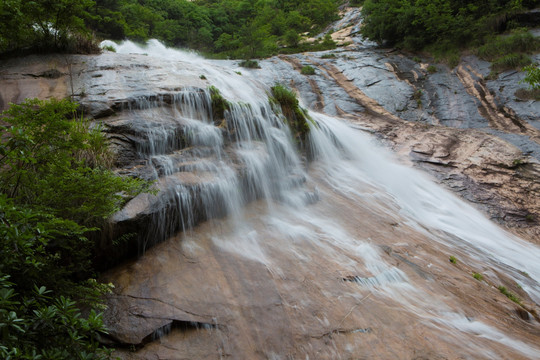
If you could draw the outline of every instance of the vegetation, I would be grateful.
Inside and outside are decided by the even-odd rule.
[[[336,58],[336,55],[333,53],[326,53],[328,54],[324,54],[319,58],[324,59],[331,59]]]
[[[315,74],[315,70],[312,66],[306,65],[301,68],[301,74],[306,75],[313,75]]]
[[[519,305],[522,305],[521,300],[514,294],[506,289],[507,288],[503,286],[499,286],[498,289],[500,292],[511,300]]]
[[[529,65],[522,69],[526,72],[526,76],[522,81],[528,84],[532,90],[540,90],[540,66],[536,65]]]
[[[209,86],[208,90],[210,94],[212,107],[212,114],[214,121],[218,122],[218,126],[225,118],[225,111],[230,110],[230,104],[221,94],[218,88],[213,86]]]
[[[239,63],[238,65],[245,68],[258,69],[260,69],[261,68],[258,62],[254,60],[248,59],[250,60],[244,60],[240,62]]]
[[[130,39],[141,42],[154,37],[170,46],[187,47],[220,57],[242,58],[247,59],[268,56],[284,50],[313,48],[318,49],[335,47],[332,41],[327,39],[312,45],[303,43],[300,34],[307,33],[315,35],[336,18],[341,0],[295,0],[291,1],[271,0],[265,1],[239,0],[67,0],[4,0],[0,5],[0,53],[31,47],[43,51],[71,51],[80,52],[99,51],[89,34],[94,33],[99,37],[117,40]]]
[[[310,130],[309,122],[314,126],[314,121],[309,116],[306,111],[299,106],[299,102],[294,92],[280,84],[277,84],[271,88],[272,93],[270,100],[274,105],[278,105],[288,124],[291,129],[296,140],[300,143],[304,142]]]
[[[473,273],[473,276],[476,280],[481,281],[483,280],[483,275],[479,273],[475,273],[477,272]]]
[[[437,70],[436,66],[432,65],[429,65],[427,68],[428,73],[433,74],[437,72]]]
[[[97,341],[100,332],[105,332],[100,313],[100,298],[110,287],[94,282],[91,260],[94,244],[87,236],[99,228],[104,219],[119,209],[126,199],[146,189],[147,184],[138,180],[117,177],[107,168],[111,161],[106,142],[99,129],[92,129],[86,121],[76,116],[76,105],[68,101],[50,101],[28,100],[20,105],[12,105],[2,116],[0,152],[0,308],[0,354],[2,358],[47,359],[98,359],[107,357],[107,353],[99,348]]]
[[[39,51],[65,51],[83,53],[99,52],[99,48],[91,39],[90,32],[85,24],[85,20],[90,16],[89,11],[95,3],[91,0],[36,0],[32,1],[16,0],[5,0],[0,3],[0,53],[19,49],[23,49],[31,47]]]
[[[449,259],[450,262],[454,264],[458,263],[457,262],[457,258],[454,256],[450,256]]]
[[[460,48],[467,46],[476,46],[481,45],[485,38],[497,31],[505,30],[507,26],[506,20],[513,14],[524,8],[532,7],[538,4],[535,0],[485,0],[474,2],[469,2],[457,0],[438,0],[434,1],[418,0],[366,0],[362,10],[364,18],[363,35],[374,41],[415,51],[420,50],[428,50],[437,57],[447,58],[452,63],[456,62]]]

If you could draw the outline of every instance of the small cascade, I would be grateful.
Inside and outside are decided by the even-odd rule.
[[[124,172],[153,181],[158,192],[154,195],[143,194],[131,201],[113,220],[116,224],[111,237],[123,236],[133,230],[133,223],[137,223],[138,255],[143,254],[147,248],[166,239],[179,230],[185,231],[202,221],[227,215],[234,216],[240,214],[245,203],[258,199],[266,199],[270,207],[273,200],[297,201],[297,206],[314,199],[314,195],[301,192],[301,196],[295,195],[293,190],[306,181],[306,176],[288,127],[282,115],[276,113],[264,96],[247,102],[229,101],[214,88],[184,88],[166,98],[172,101],[164,101],[164,96],[157,96],[158,99],[136,98],[120,111],[121,120],[109,123],[109,131],[114,131],[115,126],[129,127],[138,160],[124,165]],[[213,97],[219,97],[219,103],[213,103]],[[221,113],[215,106],[222,106]]]

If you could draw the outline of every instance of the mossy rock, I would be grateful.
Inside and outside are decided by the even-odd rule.
[[[310,130],[310,124],[315,125],[313,119],[308,115],[307,111],[299,106],[299,102],[295,93],[279,83],[271,88],[272,94],[270,99],[271,103],[277,104],[281,107],[281,111],[293,133],[293,135],[300,144],[304,143]]]
[[[210,93],[211,99],[212,114],[212,118],[215,124],[219,126],[222,126],[225,119],[225,111],[230,110],[230,102],[223,97],[220,92],[219,89],[211,85],[208,89]]]

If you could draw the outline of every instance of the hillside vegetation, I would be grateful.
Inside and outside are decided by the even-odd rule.
[[[456,56],[458,50],[468,47],[477,47],[489,41],[493,35],[520,26],[513,18],[514,15],[528,8],[532,8],[539,5],[539,0],[483,0],[474,2],[458,0],[365,0],[363,8],[364,25],[362,29],[362,34],[369,39],[392,46],[414,51],[425,50],[448,57]]]
[[[294,0],[290,1],[276,0],[117,0],[5,0],[0,5],[0,53],[28,48],[39,50],[79,52],[83,53],[95,51],[91,41],[92,35],[105,39],[121,40],[128,39],[139,41],[155,38],[170,46],[187,47],[220,57],[249,58],[267,56],[277,53],[281,49],[293,49],[304,50],[307,45],[300,45],[301,33],[316,34],[337,17],[339,0]],[[336,45],[327,40],[324,45],[322,39],[320,44],[314,44],[315,49],[329,48]]]

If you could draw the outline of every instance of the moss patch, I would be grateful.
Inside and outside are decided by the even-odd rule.
[[[210,93],[211,98],[212,116],[215,124],[218,125],[222,123],[225,118],[225,111],[230,109],[230,102],[225,99],[217,88],[211,85],[208,89]]]
[[[304,142],[310,130],[309,123],[315,125],[314,121],[309,116],[306,110],[301,108],[295,93],[281,84],[277,84],[271,88],[272,93],[270,99],[270,103],[277,104],[281,107],[281,111],[293,133],[293,135],[297,141]]]

